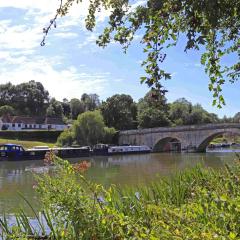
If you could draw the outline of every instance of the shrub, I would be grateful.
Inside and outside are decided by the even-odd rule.
[[[36,141],[51,142],[56,142],[56,141],[58,137],[62,132],[63,131],[51,130],[53,131],[40,130],[36,130],[38,131],[32,130],[34,131],[0,131],[0,138],[7,139],[25,140],[27,141],[30,140]]]
[[[60,135],[57,140],[57,145],[60,146],[71,146],[73,143],[73,132],[72,134],[71,130],[67,129],[65,129]]]

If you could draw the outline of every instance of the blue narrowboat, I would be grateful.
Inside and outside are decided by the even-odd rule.
[[[42,149],[34,148],[25,150],[21,145],[11,144],[2,144],[4,145],[0,145],[0,161],[10,161],[31,160],[43,160],[45,157],[46,153],[52,151],[58,156],[64,158],[69,158],[86,157],[90,156],[90,150],[88,147],[70,148],[40,148]]]
[[[19,160],[23,158],[26,155],[25,150],[22,146],[14,144],[2,144],[4,145],[0,145],[0,160],[13,160],[11,159]]]

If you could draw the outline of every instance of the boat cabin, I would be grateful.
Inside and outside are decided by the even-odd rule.
[[[25,152],[24,148],[20,145],[12,144],[2,144],[4,145],[0,145],[0,157],[3,158],[8,158],[14,156],[14,157],[18,157],[23,156],[23,155]]]

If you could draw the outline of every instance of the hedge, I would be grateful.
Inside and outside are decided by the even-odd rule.
[[[24,140],[28,141],[30,140],[35,141],[52,142],[56,142],[58,137],[62,132],[63,131],[51,130],[53,131],[43,130],[34,130],[30,131],[0,131],[0,138],[7,139]]]

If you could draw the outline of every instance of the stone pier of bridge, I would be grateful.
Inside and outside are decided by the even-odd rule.
[[[209,144],[213,139],[226,133],[240,135],[240,123],[228,123],[224,124],[213,124],[195,125],[172,127],[164,127],[145,129],[130,130],[124,131],[120,131],[119,136],[119,144],[122,145],[126,144],[131,145],[146,145],[150,147],[153,151],[158,152],[164,151],[164,147],[169,143],[174,142],[174,143],[178,142],[181,150],[196,152],[204,152]]]

